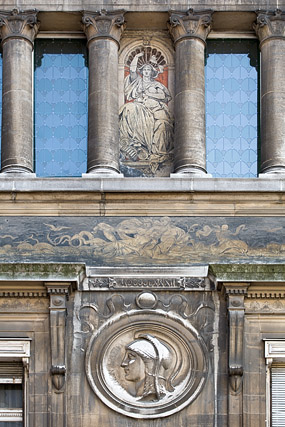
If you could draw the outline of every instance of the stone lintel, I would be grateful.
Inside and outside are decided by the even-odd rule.
[[[213,10],[195,11],[190,8],[187,12],[177,11],[172,11],[172,9],[169,13],[170,15],[168,28],[173,39],[175,44],[182,40],[187,39],[196,39],[200,40],[204,43],[209,33],[211,28],[212,16]]]
[[[274,11],[256,11],[257,17],[256,23],[254,23],[253,27],[260,41],[260,47],[265,42],[271,39],[281,39],[285,40],[285,12],[281,11],[279,8]]]
[[[124,17],[125,11],[123,10],[107,11],[103,9],[98,12],[92,12],[84,11],[82,18],[82,26],[87,38],[88,44],[92,41],[98,39],[109,39],[115,42],[119,45],[120,38],[125,26],[124,22]]]
[[[15,38],[27,40],[29,42],[33,45],[34,40],[38,32],[40,24],[37,18],[38,11],[34,9],[32,10],[22,11],[16,8],[11,11],[0,11],[0,32],[2,40],[2,45],[8,39]]]

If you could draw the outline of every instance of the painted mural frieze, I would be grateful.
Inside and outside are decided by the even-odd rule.
[[[194,296],[190,305],[183,295],[173,295],[166,302],[153,292],[141,292],[132,299],[117,294],[106,300],[104,308],[98,304],[86,304],[81,306],[79,313],[83,333],[88,335],[85,359],[85,370],[91,388],[104,403],[115,411],[134,418],[158,418],[174,414],[195,400],[204,387],[208,376],[214,311],[213,301],[206,297],[204,301]],[[93,316],[85,316],[88,309],[94,312]],[[92,322],[88,329],[83,324]]]
[[[29,261],[34,262],[60,262],[87,263],[91,265],[125,265],[129,266],[158,265],[182,265],[236,261],[260,261],[283,262],[285,253],[284,236],[285,219],[280,217],[272,218],[261,217],[257,218],[175,217],[67,217],[63,218],[45,217],[36,217],[31,221],[29,217],[11,217],[0,219],[0,262],[10,261],[12,256],[15,262]],[[194,285],[185,283],[185,288]]]
[[[120,155],[122,170],[126,176],[166,176],[170,174],[173,155],[173,119],[169,109],[168,104],[172,98],[168,88],[168,67],[164,55],[156,48],[143,46],[133,50],[126,59],[125,70],[124,90],[125,104],[120,108],[119,115],[120,139]]]

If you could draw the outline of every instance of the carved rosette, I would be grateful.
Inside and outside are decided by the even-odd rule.
[[[2,11],[0,13],[0,30],[2,41],[2,45],[7,39],[16,38],[24,39],[28,41],[33,45],[34,40],[38,32],[40,24],[37,19],[37,15],[38,11],[35,10],[21,11],[18,9],[14,9],[10,12]]]
[[[98,39],[110,39],[114,41],[119,45],[120,38],[125,27],[124,14],[125,13],[123,10],[107,12],[106,10],[102,10],[99,12],[83,12],[82,23],[83,29],[87,37],[88,44],[92,41]]]
[[[190,9],[186,12],[180,12],[170,11],[170,17],[168,27],[175,44],[182,40],[187,39],[199,39],[205,43],[205,41],[211,29],[212,15],[213,11],[209,10],[193,12],[195,11],[192,9]]]
[[[285,12],[283,12],[279,9],[277,9],[273,12],[257,12],[257,18],[256,22],[253,27],[259,39],[261,44],[270,39],[285,39]]]

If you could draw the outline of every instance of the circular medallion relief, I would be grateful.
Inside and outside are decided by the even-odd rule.
[[[91,338],[86,354],[86,371],[89,382],[93,390],[107,406],[125,415],[136,418],[155,418],[167,416],[177,412],[192,402],[199,394],[206,380],[208,370],[207,361],[207,350],[203,340],[191,324],[176,315],[160,311],[143,310],[125,313],[105,323]]]

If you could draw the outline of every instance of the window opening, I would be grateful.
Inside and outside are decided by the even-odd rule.
[[[207,172],[216,177],[230,177],[251,178],[257,176],[258,170],[259,111],[259,53],[257,40],[237,39],[207,40],[205,75],[206,89],[206,148]]]
[[[35,100],[34,104],[35,118],[35,171],[38,177],[47,177],[58,176],[62,177],[75,176],[80,176],[86,171],[87,165],[87,115],[88,81],[87,52],[85,40],[69,39],[41,39],[35,41]]]
[[[0,339],[0,427],[24,427],[25,401],[25,395],[26,379],[28,371],[30,352],[30,341],[8,340]]]

